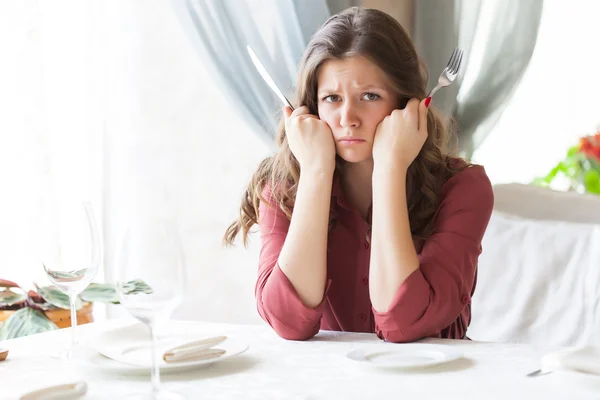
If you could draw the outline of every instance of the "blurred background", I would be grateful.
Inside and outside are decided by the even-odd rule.
[[[110,281],[114,275],[116,251],[126,215],[140,205],[175,219],[180,226],[188,274],[186,300],[174,317],[248,323],[260,322],[253,303],[259,240],[255,234],[247,247],[223,248],[220,237],[237,214],[243,189],[259,161],[274,152],[273,134],[281,106],[255,70],[244,48],[249,43],[288,96],[294,90],[297,64],[312,33],[332,14],[354,5],[379,8],[397,18],[413,38],[430,71],[430,86],[434,85],[455,46],[466,50],[458,84],[437,94],[433,104],[457,121],[461,154],[484,166],[496,187],[528,186],[536,178],[546,176],[584,136],[596,133],[600,125],[600,81],[597,77],[600,61],[598,23],[600,2],[591,0],[453,0],[329,0],[83,0],[0,0],[0,277],[30,288],[43,275],[35,250],[35,229],[42,199],[50,194],[66,198],[86,197],[92,202],[102,234],[103,262],[96,281]],[[576,187],[564,179],[555,189],[570,189],[588,200],[594,185]],[[98,306],[96,319],[106,317]]]

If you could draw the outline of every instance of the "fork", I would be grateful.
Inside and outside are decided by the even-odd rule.
[[[463,51],[457,47],[453,52],[446,66],[440,75],[438,79],[438,83],[428,95],[427,97],[431,97],[440,89],[448,86],[452,84],[458,74],[459,68],[460,68],[463,55]]]

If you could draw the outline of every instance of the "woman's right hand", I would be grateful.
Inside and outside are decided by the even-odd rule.
[[[287,106],[283,109],[285,120],[285,129],[288,142],[290,149],[304,171],[311,170],[316,172],[329,171],[333,172],[335,165],[335,159],[336,151],[332,132],[327,123],[321,120],[316,116],[309,113],[308,107],[304,106],[298,108],[293,111]]]

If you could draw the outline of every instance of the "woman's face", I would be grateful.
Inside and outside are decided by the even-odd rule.
[[[358,163],[372,158],[373,141],[378,124],[396,108],[397,98],[389,86],[387,77],[383,71],[373,63],[364,57],[357,56],[340,60],[335,59],[326,61],[320,68],[318,74],[317,97],[319,118],[327,123],[331,129],[334,137],[337,154],[347,162]]]

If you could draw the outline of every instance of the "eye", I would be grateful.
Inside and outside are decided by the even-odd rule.
[[[340,97],[337,95],[328,95],[324,97],[323,96],[322,101],[326,102],[331,103],[338,101],[339,101]]]
[[[377,100],[381,98],[382,97],[377,94],[368,92],[363,95],[363,99],[365,100],[372,101]]]

